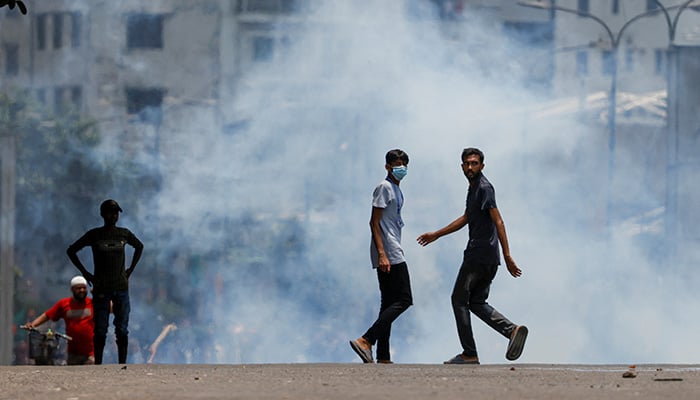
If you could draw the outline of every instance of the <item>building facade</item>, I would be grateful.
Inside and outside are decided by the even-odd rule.
[[[289,0],[207,0],[195,1],[177,0],[147,3],[131,0],[119,1],[64,1],[28,3],[30,14],[22,17],[17,10],[2,9],[0,38],[2,42],[1,86],[28,89],[34,98],[48,110],[57,113],[75,110],[101,119],[104,132],[136,130],[141,122],[154,125],[170,122],[168,111],[185,116],[189,108],[195,110],[210,109],[223,129],[235,129],[241,121],[232,111],[243,71],[271,62],[293,41],[294,33],[313,11],[313,1]],[[414,0],[433,5],[446,20],[455,20],[468,13],[476,12],[502,21],[502,30],[522,34],[545,50],[551,41],[550,18],[507,1],[473,1]],[[534,79],[548,84],[551,62],[535,67]]]
[[[610,89],[613,68],[617,69],[617,92],[648,93],[666,89],[667,83],[668,56],[667,51],[670,45],[669,26],[662,11],[656,1],[594,0],[558,0],[553,4],[572,11],[555,11],[556,20],[555,39],[555,65],[554,92],[556,96],[570,96],[577,93],[589,94]],[[676,30],[674,44],[700,43],[700,13],[689,7],[680,16]],[[678,7],[683,1],[664,1],[659,2],[667,7],[671,21],[677,15]],[[595,21],[593,17],[599,18],[603,24]],[[543,9],[543,14],[552,11]]]

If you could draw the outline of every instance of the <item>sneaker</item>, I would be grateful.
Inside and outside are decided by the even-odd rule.
[[[467,357],[462,354],[459,354],[449,360],[445,361],[444,360],[444,364],[465,364],[476,365],[480,364],[480,363],[477,357]]]
[[[362,347],[359,340],[352,340],[349,342],[351,347],[357,354],[361,358],[364,363],[372,363],[374,362],[372,354],[371,346],[367,348]]]
[[[378,363],[376,364],[394,364],[394,362],[390,360],[382,360],[378,359],[376,362]]]
[[[506,354],[506,359],[512,361],[516,360],[521,356],[528,333],[528,328],[525,326],[517,326],[514,330],[511,335]]]

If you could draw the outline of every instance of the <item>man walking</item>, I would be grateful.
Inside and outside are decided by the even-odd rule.
[[[142,254],[143,248],[142,242],[128,229],[116,226],[121,208],[115,200],[104,200],[100,207],[100,214],[104,221],[104,226],[92,229],[87,232],[67,249],[68,256],[74,265],[93,286],[94,322],[95,320],[94,339],[95,364],[102,364],[102,359],[108,328],[111,303],[114,316],[115,333],[118,352],[118,361],[121,365],[126,363],[128,344],[128,324],[130,309],[128,286],[128,279],[133,272]],[[78,251],[88,246],[92,249],[94,269],[93,273],[88,272],[77,255]],[[125,269],[125,248],[127,244],[133,247],[134,251],[129,269]]]
[[[87,296],[87,280],[81,276],[76,276],[70,281],[72,297],[62,298],[48,310],[40,315],[31,322],[26,324],[26,328],[36,328],[49,320],[56,321],[64,318],[66,334],[73,339],[68,341],[67,356],[67,365],[90,365],[95,364],[93,338],[94,333],[93,308],[92,299]]]
[[[377,269],[377,274],[381,296],[380,312],[376,321],[359,339],[349,341],[351,346],[364,363],[373,363],[372,345],[377,344],[377,363],[392,364],[389,343],[392,322],[412,305],[412,295],[408,270],[401,244],[401,230],[404,225],[401,215],[404,198],[399,185],[401,180],[406,176],[409,159],[407,154],[400,149],[389,150],[385,156],[387,176],[374,190],[370,223],[371,239],[370,256],[373,268]]]
[[[527,327],[514,324],[487,303],[491,283],[496,274],[500,259],[498,244],[499,240],[509,274],[518,278],[522,273],[511,256],[504,223],[496,204],[494,188],[482,173],[484,166],[484,155],[478,148],[467,148],[462,151],[462,170],[469,182],[465,213],[451,223],[436,231],[422,234],[416,239],[420,245],[425,246],[441,237],[457,231],[469,223],[469,238],[451,297],[459,337],[463,351],[444,364],[479,364],[479,360],[470,319],[470,311],[509,340],[506,356],[508,360],[516,360],[521,355],[528,332]]]

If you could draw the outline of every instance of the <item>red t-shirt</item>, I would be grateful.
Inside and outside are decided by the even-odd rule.
[[[85,302],[80,302],[72,297],[68,297],[60,300],[45,313],[53,322],[63,318],[66,326],[66,334],[72,337],[72,341],[68,341],[68,353],[78,355],[83,355],[94,356],[94,346],[93,342],[94,332],[93,308],[92,299],[88,297],[85,298]]]

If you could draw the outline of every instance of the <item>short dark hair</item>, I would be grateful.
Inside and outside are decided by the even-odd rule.
[[[462,153],[461,158],[463,162],[468,156],[475,155],[479,156],[481,164],[482,163],[484,162],[484,155],[482,151],[477,148],[465,148]]]
[[[385,158],[386,164],[390,164],[396,161],[396,160],[400,160],[403,161],[406,166],[409,162],[409,158],[407,154],[402,150],[398,149],[394,149],[387,152]]]

